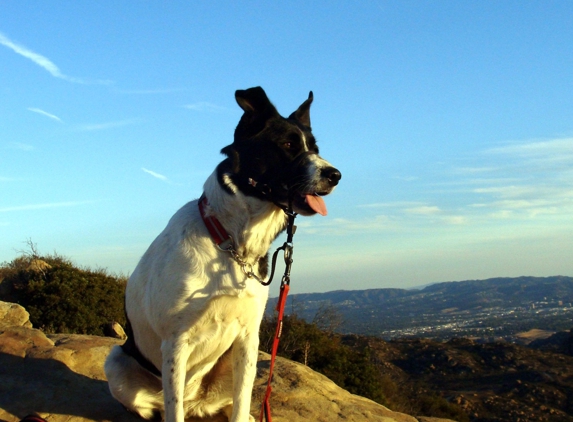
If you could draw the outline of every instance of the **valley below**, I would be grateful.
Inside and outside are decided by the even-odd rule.
[[[368,355],[385,381],[384,395],[394,410],[408,412],[424,407],[426,414],[447,416],[459,421],[486,422],[564,422],[573,420],[573,278],[563,276],[540,277],[499,278],[434,284],[418,290],[394,289],[378,289],[291,295],[287,307],[288,312],[331,333],[343,344]],[[267,316],[272,314],[273,304],[271,299]],[[313,350],[310,344],[307,352],[312,355]]]
[[[534,329],[539,329],[551,333],[570,329],[573,325],[573,278],[562,276],[501,278],[440,283],[428,286],[420,290],[390,289],[350,290],[308,294],[292,294],[287,303],[287,311],[295,313],[309,322],[324,320],[325,327],[342,334],[357,334],[373,336],[388,340],[400,338],[426,338],[440,340],[462,337],[484,342],[504,340],[523,344],[529,342],[518,334]]]

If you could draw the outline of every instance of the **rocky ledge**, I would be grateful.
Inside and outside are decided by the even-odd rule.
[[[142,419],[128,413],[110,394],[103,371],[103,363],[111,347],[123,341],[117,339],[93,336],[60,334],[46,335],[40,330],[32,328],[26,310],[17,304],[0,302],[0,422],[14,422],[34,411],[51,422],[90,421],[134,422]],[[351,394],[337,386],[327,378],[303,365],[279,357],[275,367],[271,405],[274,422],[322,421],[326,422],[343,421],[426,422],[448,422],[443,419],[411,416],[393,411],[368,399]],[[260,352],[256,384],[254,389],[251,413],[258,416],[269,368],[269,355]],[[220,416],[201,420],[207,422],[226,422],[226,417]],[[189,419],[196,422],[200,419]]]

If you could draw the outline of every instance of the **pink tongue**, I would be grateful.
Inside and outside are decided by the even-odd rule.
[[[314,211],[323,216],[327,216],[327,211],[325,203],[323,199],[319,196],[315,195],[309,195],[311,194],[307,195],[306,196],[306,201],[307,203]]]

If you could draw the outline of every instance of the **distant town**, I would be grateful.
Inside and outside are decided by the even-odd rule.
[[[515,343],[525,343],[529,341],[517,335],[527,329],[537,328],[549,331],[557,331],[563,329],[573,328],[573,307],[571,303],[564,303],[560,300],[556,301],[546,301],[532,302],[523,306],[511,307],[494,307],[461,311],[455,308],[443,310],[438,314],[424,315],[419,319],[413,318],[411,328],[383,330],[377,336],[386,339],[409,337],[418,337],[440,339],[448,339],[456,337],[464,337],[484,342],[503,340]],[[427,325],[427,321],[432,323]]]
[[[520,337],[520,333],[534,329],[545,331],[549,333],[573,329],[573,278],[564,276],[549,277],[533,277],[501,278],[440,283],[431,285],[419,290],[391,289],[377,289],[292,295],[288,309],[310,322],[317,321],[333,325],[332,330],[340,333],[368,335],[388,340],[399,338],[417,337],[444,340],[456,337],[464,337],[483,342],[502,340],[518,343],[530,341]]]

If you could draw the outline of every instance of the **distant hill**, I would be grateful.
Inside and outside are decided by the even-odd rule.
[[[344,322],[337,330],[342,333],[350,333],[372,335],[388,338],[413,336],[422,337],[447,338],[458,336],[478,337],[505,336],[535,328],[557,331],[571,328],[573,313],[573,277],[561,276],[541,277],[495,278],[484,280],[472,280],[432,284],[420,290],[392,289],[343,290],[322,293],[292,294],[287,301],[287,312],[295,312],[310,322],[326,310],[339,314]],[[272,313],[274,299],[268,307],[268,313]]]

